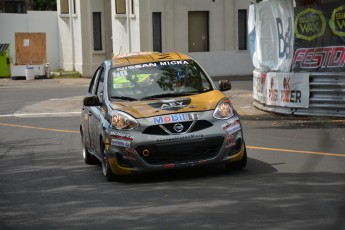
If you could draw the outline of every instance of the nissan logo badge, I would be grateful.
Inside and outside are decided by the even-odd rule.
[[[178,123],[176,124],[175,124],[173,128],[174,128],[175,131],[179,133],[183,131],[184,127],[182,124]]]

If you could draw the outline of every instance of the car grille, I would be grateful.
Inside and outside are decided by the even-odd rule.
[[[150,145],[146,145],[138,146],[136,149],[138,153],[141,157],[147,164],[154,165],[175,164],[187,162],[191,162],[209,159],[216,157],[224,141],[224,137],[214,137],[212,138],[202,139],[196,140],[192,140],[181,142],[167,143],[161,144],[159,143]]]
[[[178,131],[174,130],[174,126],[176,123],[165,124],[161,125],[156,125],[150,126],[143,131],[143,134],[156,135],[169,135],[179,133],[186,133],[186,132],[190,133],[202,130],[214,126],[209,121],[203,120],[198,120],[198,121],[178,122],[183,125],[184,129],[180,132],[176,132]]]

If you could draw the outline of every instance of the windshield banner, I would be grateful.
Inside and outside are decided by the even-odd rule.
[[[344,72],[345,70],[344,63],[345,65],[345,0],[331,1],[310,1],[301,0],[296,1],[295,16],[295,45],[294,56],[292,66],[292,71],[325,72]]]

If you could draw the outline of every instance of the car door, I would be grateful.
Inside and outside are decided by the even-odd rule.
[[[91,150],[96,154],[100,156],[100,135],[102,127],[102,106],[92,106],[91,108],[90,106],[89,117],[89,130],[90,140]],[[97,75],[94,89],[94,93],[98,98],[100,102],[103,102],[104,80],[104,76],[105,72],[104,69],[104,65],[100,66],[97,72]]]
[[[90,118],[92,118],[92,114],[93,114],[92,110],[94,110],[93,107],[85,106],[83,106],[82,111],[82,116],[83,122],[82,120],[83,128],[83,136],[85,144],[88,150],[94,152],[94,141],[91,134],[92,127],[90,129],[90,125],[92,126],[92,122]],[[99,77],[100,77],[102,71],[102,66],[101,66],[99,67],[98,67],[93,76],[91,81],[87,95],[87,96],[91,96],[96,95],[96,89]]]
[[[90,107],[86,106],[83,106],[82,109],[82,117],[81,115],[82,122],[83,140],[83,141],[85,145],[88,150],[91,150],[91,145],[89,127]],[[99,69],[97,69],[93,76],[91,81],[89,87],[86,97],[94,95],[95,89],[96,78],[99,76]]]

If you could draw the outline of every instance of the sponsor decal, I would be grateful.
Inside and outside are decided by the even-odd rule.
[[[129,147],[127,148],[126,148],[122,151],[124,151],[123,158],[128,160],[135,161],[137,160],[136,155],[137,153],[135,149]]]
[[[191,99],[189,98],[181,98],[179,99],[163,100],[157,102],[151,103],[149,103],[149,105],[157,109],[168,110],[176,110],[181,109],[187,106],[191,103]]]
[[[199,139],[204,137],[205,136],[201,134],[199,135],[194,135],[178,136],[174,136],[167,138],[159,138],[158,137],[157,142],[167,142],[180,141],[196,139]]]
[[[224,143],[225,141],[225,148],[229,148],[235,145],[236,144],[235,137],[232,135],[230,135],[226,137]]]
[[[146,68],[151,67],[156,67],[157,65],[157,63],[146,63],[144,64],[139,64],[128,66],[120,67],[116,68],[116,71],[121,73],[121,71],[124,71],[134,69]],[[125,76],[126,75],[118,74],[121,76]]]
[[[118,67],[115,69],[116,73],[117,71],[116,76],[125,76],[127,72],[127,70],[139,69],[144,68],[155,67],[159,66],[176,65],[188,65],[189,63],[188,61],[184,60],[174,60],[170,61],[164,61],[152,63],[148,63],[132,65],[128,66],[120,67]],[[165,57],[161,59],[166,59]]]
[[[235,123],[226,129],[226,130],[228,133],[230,135],[241,130],[241,126],[239,122],[235,122]]]
[[[343,37],[345,37],[345,5],[343,5],[335,9],[334,10],[330,19],[329,24],[333,33],[338,36]]]
[[[117,139],[112,139],[111,141],[111,145],[123,147],[130,147],[130,141],[126,141]]]
[[[168,53],[164,53],[156,55],[159,57],[157,58],[161,60],[164,59],[173,59],[173,57]]]
[[[229,135],[230,135],[241,130],[241,127],[238,116],[233,118],[229,119],[227,122],[222,125],[223,130],[226,130]]]
[[[229,148],[235,145],[237,140],[242,138],[242,135],[240,131],[235,138],[233,135],[230,135],[226,137],[224,143],[225,141],[225,148]]]
[[[326,27],[326,21],[322,11],[310,8],[307,8],[307,9],[297,14],[295,21],[295,29],[296,37],[307,41],[311,41],[324,35]]]
[[[153,122],[155,125],[158,124],[164,124],[178,122],[189,121],[198,120],[198,115],[196,114],[173,114],[169,115],[159,116],[153,118]]]
[[[330,47],[307,48],[301,48],[296,50],[295,55],[293,61],[293,69],[299,68],[308,69],[327,68],[331,68],[344,67],[345,61],[345,46],[334,46]]]
[[[133,154],[133,155],[137,154],[137,151],[134,149],[130,147],[126,148],[123,150],[123,151],[127,153]]]
[[[166,61],[158,63],[162,66],[169,65],[187,65],[189,64],[188,61],[184,60],[185,61]]]
[[[234,118],[229,119],[227,122],[222,125],[222,127],[224,130],[228,128],[233,125],[236,121],[239,121],[239,118],[238,117],[234,117]]]
[[[133,136],[125,134],[119,132],[115,132],[113,131],[111,132],[109,137],[113,139],[119,139],[127,141],[131,141],[135,138]]]

